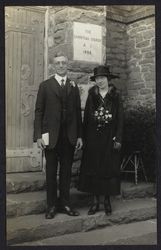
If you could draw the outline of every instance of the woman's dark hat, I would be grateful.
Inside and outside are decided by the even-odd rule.
[[[109,67],[105,66],[99,66],[95,68],[94,69],[94,75],[89,78],[93,81],[95,81],[95,78],[98,76],[106,76],[108,79],[109,80],[117,78],[119,78],[119,76],[111,74],[109,70]]]

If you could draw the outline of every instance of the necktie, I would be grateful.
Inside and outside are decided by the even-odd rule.
[[[61,79],[61,87],[63,88],[65,86],[64,81],[64,79]]]

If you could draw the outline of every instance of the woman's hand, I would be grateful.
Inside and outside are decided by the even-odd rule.
[[[121,143],[114,141],[114,149],[119,150],[121,149]]]
[[[83,144],[82,138],[78,138],[76,144],[76,150],[78,150],[82,148]]]

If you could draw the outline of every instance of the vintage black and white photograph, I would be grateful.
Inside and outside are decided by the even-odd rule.
[[[156,13],[155,5],[147,5],[95,5],[5,6],[5,91],[6,127],[6,237],[8,246],[39,246],[138,245],[157,245],[157,196],[156,129]]]

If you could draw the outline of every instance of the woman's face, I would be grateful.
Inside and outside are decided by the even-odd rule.
[[[108,80],[106,76],[97,76],[95,79],[96,84],[99,88],[104,89],[108,87]]]

